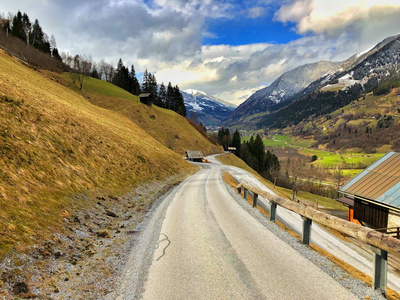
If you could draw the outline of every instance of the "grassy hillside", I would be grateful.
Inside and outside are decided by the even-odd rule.
[[[174,152],[169,150],[128,118],[116,113],[91,104],[82,96],[49,78],[40,71],[33,71],[0,50],[0,222],[0,257],[15,246],[21,247],[37,240],[41,240],[50,232],[63,227],[62,221],[72,207],[84,207],[95,205],[95,195],[120,195],[129,191],[134,187],[150,180],[163,179],[176,174],[187,174],[193,172],[193,168]],[[159,115],[155,109],[154,115],[159,119]],[[92,85],[92,94],[96,88]]]
[[[115,111],[127,117],[153,137],[167,147],[179,154],[183,155],[186,150],[201,150],[205,154],[221,153],[224,149],[214,145],[207,139],[191,126],[187,119],[172,111],[155,106],[149,107],[140,103],[138,97],[129,93],[122,89],[110,83],[100,80],[92,78],[85,78],[82,91],[78,90],[78,85],[73,83],[68,72],[62,75],[51,73],[49,76],[61,82],[68,87],[81,94],[93,104],[111,110]]]
[[[351,103],[329,114],[315,118],[310,123],[310,119],[299,124],[296,128],[292,128],[292,132],[299,137],[313,137],[315,141],[314,147],[325,149],[332,151],[346,151],[371,153],[378,152],[386,152],[392,150],[396,151],[400,150],[400,121],[399,117],[400,101],[400,89],[392,89],[388,94],[376,96],[372,92],[362,97],[354,99]]]

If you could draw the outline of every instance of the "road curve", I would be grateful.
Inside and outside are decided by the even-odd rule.
[[[246,212],[232,197],[223,183],[219,166],[212,165],[208,168],[204,168],[187,180],[176,190],[167,209],[151,264],[141,297],[145,299],[333,299],[357,299],[354,295],[287,244],[282,241]],[[126,299],[123,295],[118,299]]]
[[[334,256],[340,259],[364,273],[372,277],[372,254],[350,242],[345,241],[335,236],[321,227],[317,224],[313,223],[312,227],[311,242],[316,245],[327,251]],[[240,182],[247,182],[261,189],[273,194],[275,193],[269,189],[253,176],[249,173],[239,168],[221,164],[215,157],[216,155],[208,157],[209,161],[217,165],[222,169],[228,172],[236,178]],[[303,220],[299,215],[284,208],[278,206],[277,211],[277,219],[300,235],[302,234],[302,230]],[[400,277],[396,269],[389,265],[388,268],[388,287],[400,293]],[[263,204],[266,209],[270,211],[270,203],[262,197],[259,197],[259,204]]]

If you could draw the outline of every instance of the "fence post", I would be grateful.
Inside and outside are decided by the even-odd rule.
[[[303,244],[310,245],[311,231],[312,219],[306,218],[307,217],[302,217],[303,219],[303,225],[302,242]]]
[[[253,207],[257,207],[258,201],[258,194],[254,193],[253,196]]]
[[[370,245],[370,249],[372,250],[373,254],[373,273],[372,286],[373,290],[379,289],[386,297],[387,281],[387,271],[388,267],[387,260],[387,255],[388,257],[387,251],[381,249],[374,246]]]
[[[244,196],[243,196],[245,200],[247,200],[248,192],[248,191],[245,187],[244,189]]]
[[[277,204],[275,202],[271,202],[270,215],[270,221],[272,222],[276,222],[276,216]]]

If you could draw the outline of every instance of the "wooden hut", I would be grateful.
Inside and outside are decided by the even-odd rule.
[[[201,151],[193,151],[189,150],[187,151],[186,152],[186,157],[188,161],[198,162],[202,162],[204,157]]]
[[[155,102],[154,101],[153,97],[151,93],[143,93],[139,95],[140,102],[149,106],[153,106],[151,105]]]
[[[391,227],[400,227],[400,153],[393,152],[389,152],[339,189],[339,192],[343,193],[345,197],[337,200],[349,207],[349,220],[376,229],[381,229]]]

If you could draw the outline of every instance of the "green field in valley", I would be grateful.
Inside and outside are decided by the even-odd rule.
[[[366,153],[350,153],[352,152],[340,153],[328,152],[309,149],[302,149],[301,153],[309,156],[316,155],[318,159],[312,163],[313,165],[327,168],[334,168],[338,167],[347,168],[353,169],[364,168],[370,165],[384,155],[384,153],[364,154]]]

